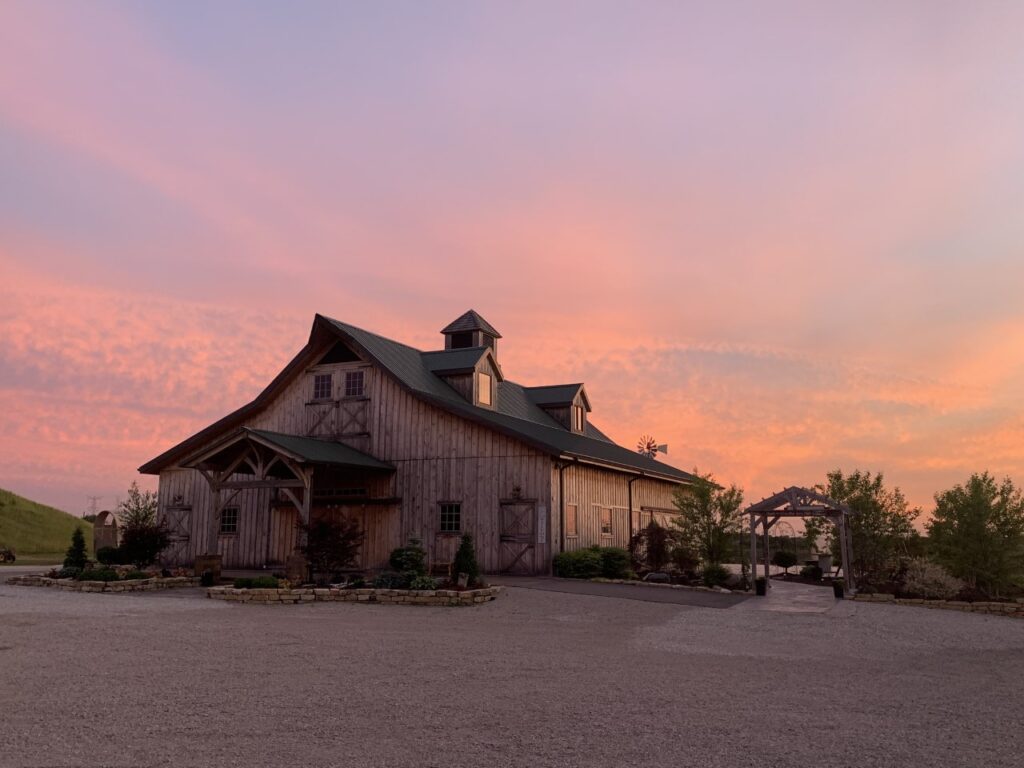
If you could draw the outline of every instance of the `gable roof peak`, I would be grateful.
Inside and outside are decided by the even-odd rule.
[[[501,338],[501,334],[480,315],[475,310],[470,309],[454,320],[441,330],[441,334],[446,334],[480,330],[496,338]]]

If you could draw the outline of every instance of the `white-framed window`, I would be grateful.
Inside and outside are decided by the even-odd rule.
[[[488,373],[478,373],[478,380],[479,396],[478,394],[479,403],[483,405],[492,405],[491,389],[492,385],[492,378]]]
[[[584,410],[582,406],[574,405],[572,409],[573,431],[581,433],[584,431]]]
[[[225,507],[221,512],[219,533],[224,534],[237,534],[238,530],[239,507]]]
[[[600,508],[600,519],[601,537],[613,537],[613,525],[612,510],[609,508]]]
[[[461,504],[456,502],[444,502],[439,505],[440,512],[439,531],[442,533],[457,533],[461,532]]]
[[[313,400],[322,400],[331,399],[332,395],[333,375],[329,374],[315,374],[313,385]]]
[[[345,397],[360,397],[364,395],[365,374],[361,369],[356,371],[348,371],[345,375]]]
[[[575,504],[566,504],[565,509],[565,515],[566,537],[578,537],[578,506]]]

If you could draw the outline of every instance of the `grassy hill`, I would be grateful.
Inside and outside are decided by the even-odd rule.
[[[85,535],[88,551],[92,550],[92,527],[91,523],[54,508],[32,501],[0,488],[0,546],[12,548],[16,552],[19,562],[58,559],[62,558],[70,543],[71,536],[76,526],[81,526]]]

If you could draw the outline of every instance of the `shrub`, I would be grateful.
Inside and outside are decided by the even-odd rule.
[[[115,570],[108,568],[82,570],[76,578],[81,581],[97,581],[110,582],[120,580],[119,574]]]
[[[730,578],[730,572],[725,566],[715,563],[709,563],[702,569],[702,580],[704,585],[708,587],[717,587],[722,585]]]
[[[409,538],[407,546],[394,549],[391,553],[389,560],[390,567],[401,573],[417,575],[423,575],[427,573],[426,562],[426,551],[422,548],[420,540],[416,538]]]
[[[942,566],[921,558],[917,558],[910,561],[907,567],[902,586],[902,592],[910,597],[921,598],[953,599],[964,589],[965,583],[954,577]]]
[[[461,542],[452,564],[452,579],[457,580],[461,572],[469,576],[468,585],[471,587],[475,586],[479,580],[479,566],[476,559],[472,536],[467,533],[462,536]]]
[[[683,544],[678,544],[671,550],[671,562],[680,573],[691,573],[695,571],[699,564],[699,560],[692,549]]]
[[[84,569],[88,561],[85,544],[84,535],[81,527],[76,527],[75,531],[72,533],[71,544],[67,551],[63,564],[66,567],[70,567]]]
[[[236,578],[233,583],[233,587],[236,589],[245,589],[252,588],[253,580],[252,578]]]
[[[123,530],[120,550],[123,563],[132,564],[140,569],[153,564],[159,555],[170,543],[169,534],[163,523],[145,523],[142,522],[127,526]]]
[[[800,576],[804,578],[816,581],[820,581],[822,579],[823,573],[822,569],[816,565],[808,565],[801,568],[800,572]]]
[[[670,559],[672,543],[678,538],[676,533],[658,524],[653,518],[650,523],[631,537],[629,547],[635,565],[639,570],[642,566],[651,571],[662,571]]]
[[[382,572],[375,577],[373,581],[373,587],[379,589],[407,589],[412,577],[404,573],[390,572]]]
[[[606,578],[617,579],[629,578],[632,574],[630,553],[625,549],[617,547],[604,547],[599,549],[601,560],[601,575]]]
[[[564,552],[556,555],[552,562],[557,576],[565,578],[578,578],[587,579],[596,577],[601,575],[603,570],[603,559],[599,550],[594,548]]]
[[[96,560],[100,563],[106,565],[114,565],[125,564],[123,553],[120,548],[107,546],[101,548],[96,551]]]
[[[62,579],[77,578],[83,569],[72,566],[66,566],[54,572],[54,578]]]
[[[784,569],[788,575],[788,568],[795,566],[798,562],[796,554],[792,551],[780,549],[773,554],[771,559],[771,563],[776,566]]]
[[[321,580],[325,581],[354,564],[365,537],[357,522],[348,518],[341,518],[337,520],[319,519],[306,525],[300,522],[297,527],[305,533],[306,543],[299,549],[305,557],[313,574],[320,574]]]
[[[147,572],[139,570],[133,570],[125,573],[122,577],[125,580],[130,580],[147,579],[152,578],[151,574]]]
[[[437,588],[437,581],[432,577],[425,575],[417,575],[412,578],[409,583],[409,589],[416,590],[433,590]]]

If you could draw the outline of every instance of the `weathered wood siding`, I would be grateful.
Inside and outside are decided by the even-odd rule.
[[[459,535],[440,533],[440,502],[461,503],[462,530],[473,534],[481,567],[488,572],[500,571],[507,556],[500,545],[499,501],[518,496],[537,500],[536,545],[524,560],[531,572],[547,572],[551,555],[551,457],[519,442],[420,401],[400,387],[388,374],[365,364],[347,363],[328,366],[315,366],[296,378],[269,406],[249,420],[245,426],[290,434],[333,436],[396,466],[397,472],[372,484],[372,497],[401,499],[397,506],[366,505],[364,509],[343,508],[340,513],[359,515],[368,534],[361,567],[385,568],[389,552],[412,537],[420,538],[433,560],[449,562],[459,542]],[[272,505],[269,490],[241,491],[230,504],[239,507],[239,533],[218,537],[224,568],[256,567],[284,561],[294,546],[296,513],[292,507]],[[197,471],[176,469],[161,472],[159,498],[162,517],[178,495],[191,510],[186,562],[205,551],[211,500],[208,484]],[[343,371],[360,367],[365,373],[365,432],[355,435],[337,434],[345,399],[330,414],[331,404],[311,403],[314,373],[335,372],[335,393],[344,382]],[[314,517],[321,507],[314,498]]]
[[[565,503],[577,505],[577,536],[565,536],[565,550],[570,551],[595,545],[627,547],[631,536],[629,528],[629,481],[631,475],[584,464],[571,464],[564,469]],[[634,532],[650,521],[652,515],[665,526],[674,515],[666,510],[673,509],[672,499],[678,485],[664,481],[647,478],[638,478],[632,484],[633,528]],[[602,534],[601,527],[602,510],[611,510],[612,531],[610,536]],[[558,504],[558,469],[552,471],[553,501]],[[643,511],[642,507],[658,508],[656,512]],[[554,529],[559,536],[557,523]]]

